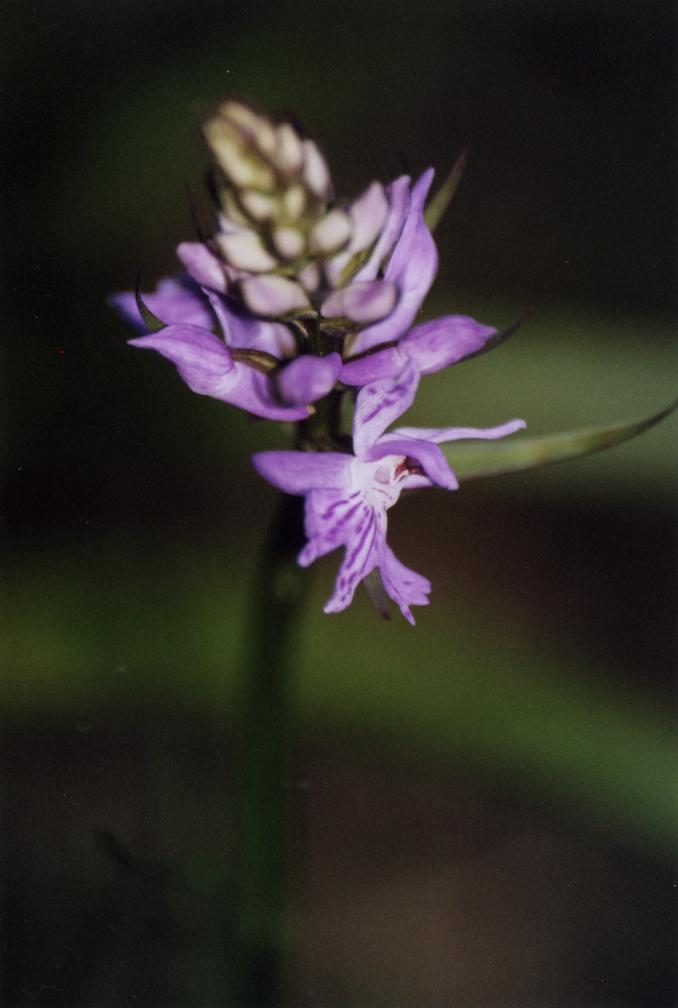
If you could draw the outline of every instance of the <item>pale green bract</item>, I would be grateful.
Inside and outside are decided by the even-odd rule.
[[[443,449],[450,464],[461,483],[475,479],[529,470],[565,461],[609,448],[638,436],[666,418],[678,408],[678,398],[670,406],[644,419],[610,426],[602,426],[534,437],[518,437],[506,442],[454,444]]]

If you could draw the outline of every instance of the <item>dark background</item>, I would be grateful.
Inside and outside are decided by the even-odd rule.
[[[426,312],[463,312],[500,327],[531,306],[531,322],[503,349],[428,380],[412,418],[423,424],[491,424],[522,415],[534,434],[646,416],[675,396],[675,166],[676,25],[673,4],[661,2],[278,2],[6,0],[3,6],[3,270],[4,364],[2,765],[3,769],[2,1005],[208,1006],[226,1003],[235,724],[232,698],[247,587],[275,496],[250,469],[251,451],[285,443],[285,433],[188,391],[161,359],[128,349],[124,327],[105,306],[108,294],[176,270],[173,247],[193,234],[190,205],[209,223],[198,124],[219,97],[231,92],[300,117],[328,154],[338,192],[353,196],[369,181],[435,165],[442,176],[464,145],[471,145],[468,170],[439,235],[442,266]],[[285,783],[297,822],[293,844],[298,884],[289,931],[298,1005],[670,1006],[675,998],[674,762],[669,737],[675,654],[675,419],[627,446],[567,466],[409,497],[392,514],[390,537],[403,561],[432,577],[434,596],[415,627],[379,621],[364,594],[340,617],[321,614],[338,561],[332,556],[313,569],[296,684],[300,720],[299,775]]]

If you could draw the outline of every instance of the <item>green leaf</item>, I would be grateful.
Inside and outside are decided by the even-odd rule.
[[[425,209],[425,221],[430,231],[433,232],[445,213],[459,185],[466,163],[468,148],[464,148],[454,164],[450,172]]]
[[[612,447],[639,435],[665,419],[678,408],[678,399],[667,408],[643,420],[607,427],[599,427],[531,438],[517,438],[495,443],[483,442],[451,445],[445,449],[446,457],[461,482],[483,477],[527,470],[564,461]]]

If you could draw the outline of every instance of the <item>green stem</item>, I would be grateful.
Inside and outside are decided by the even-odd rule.
[[[294,641],[307,578],[295,561],[302,542],[302,499],[285,495],[280,499],[256,574],[246,639],[247,649],[242,666],[241,706],[242,730],[239,821],[238,908],[238,933],[235,952],[235,970],[238,1008],[273,1008],[284,1000],[284,936],[287,873],[286,854],[288,843],[287,803],[283,789],[285,778],[289,778],[295,715],[293,697]]]

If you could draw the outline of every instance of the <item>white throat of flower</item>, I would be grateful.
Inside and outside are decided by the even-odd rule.
[[[366,503],[376,509],[387,509],[393,506],[398,500],[402,490],[404,482],[410,472],[406,457],[401,455],[390,455],[373,462],[367,462],[356,458],[352,464],[352,484],[355,489],[361,492]]]

